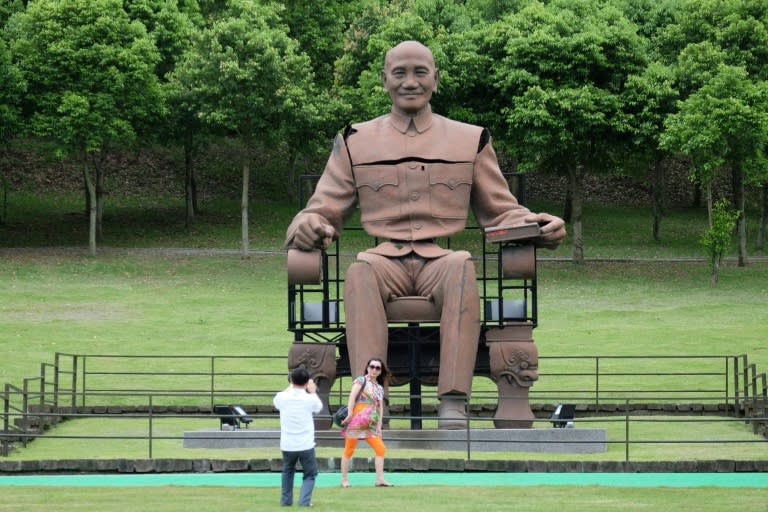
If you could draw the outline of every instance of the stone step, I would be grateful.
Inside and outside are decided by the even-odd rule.
[[[417,449],[451,451],[466,451],[468,442],[470,451],[484,451],[488,452],[503,451],[567,453],[598,453],[607,451],[607,430],[598,428],[537,428],[533,429],[483,429],[457,430],[385,430],[382,438],[389,449]],[[183,447],[190,448],[226,449],[255,448],[279,448],[280,430],[258,430],[240,429],[230,430],[207,429],[185,432]],[[338,430],[325,430],[316,432],[317,447],[330,447],[342,449],[345,441]]]

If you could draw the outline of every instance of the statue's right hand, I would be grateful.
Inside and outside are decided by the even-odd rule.
[[[306,218],[306,221],[298,225],[294,236],[293,243],[296,247],[302,250],[325,249],[332,243],[334,232],[334,228],[316,216],[311,215]]]

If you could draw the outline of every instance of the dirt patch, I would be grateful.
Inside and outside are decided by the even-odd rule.
[[[71,321],[94,322],[119,320],[127,317],[126,312],[115,308],[105,309],[102,304],[94,303],[92,304],[79,304],[53,310],[45,309],[7,312],[3,314],[4,318],[13,321],[38,322]]]

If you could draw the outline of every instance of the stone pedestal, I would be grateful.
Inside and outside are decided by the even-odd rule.
[[[388,449],[395,450],[404,449],[467,452],[530,452],[571,453],[601,453],[607,451],[607,430],[599,428],[473,429],[468,430],[384,430],[383,439]],[[183,448],[226,449],[269,448],[279,449],[280,430],[249,430],[221,431],[216,428],[207,430],[184,432]],[[344,439],[337,429],[327,431],[316,431],[317,448],[344,449]]]

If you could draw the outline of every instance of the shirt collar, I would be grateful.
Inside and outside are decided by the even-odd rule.
[[[423,133],[431,127],[433,118],[431,109],[431,105],[428,104],[427,106],[414,116],[403,115],[402,113],[396,112],[393,107],[390,117],[392,125],[401,133],[405,134],[407,131],[411,121],[413,121],[416,129],[419,134]]]

